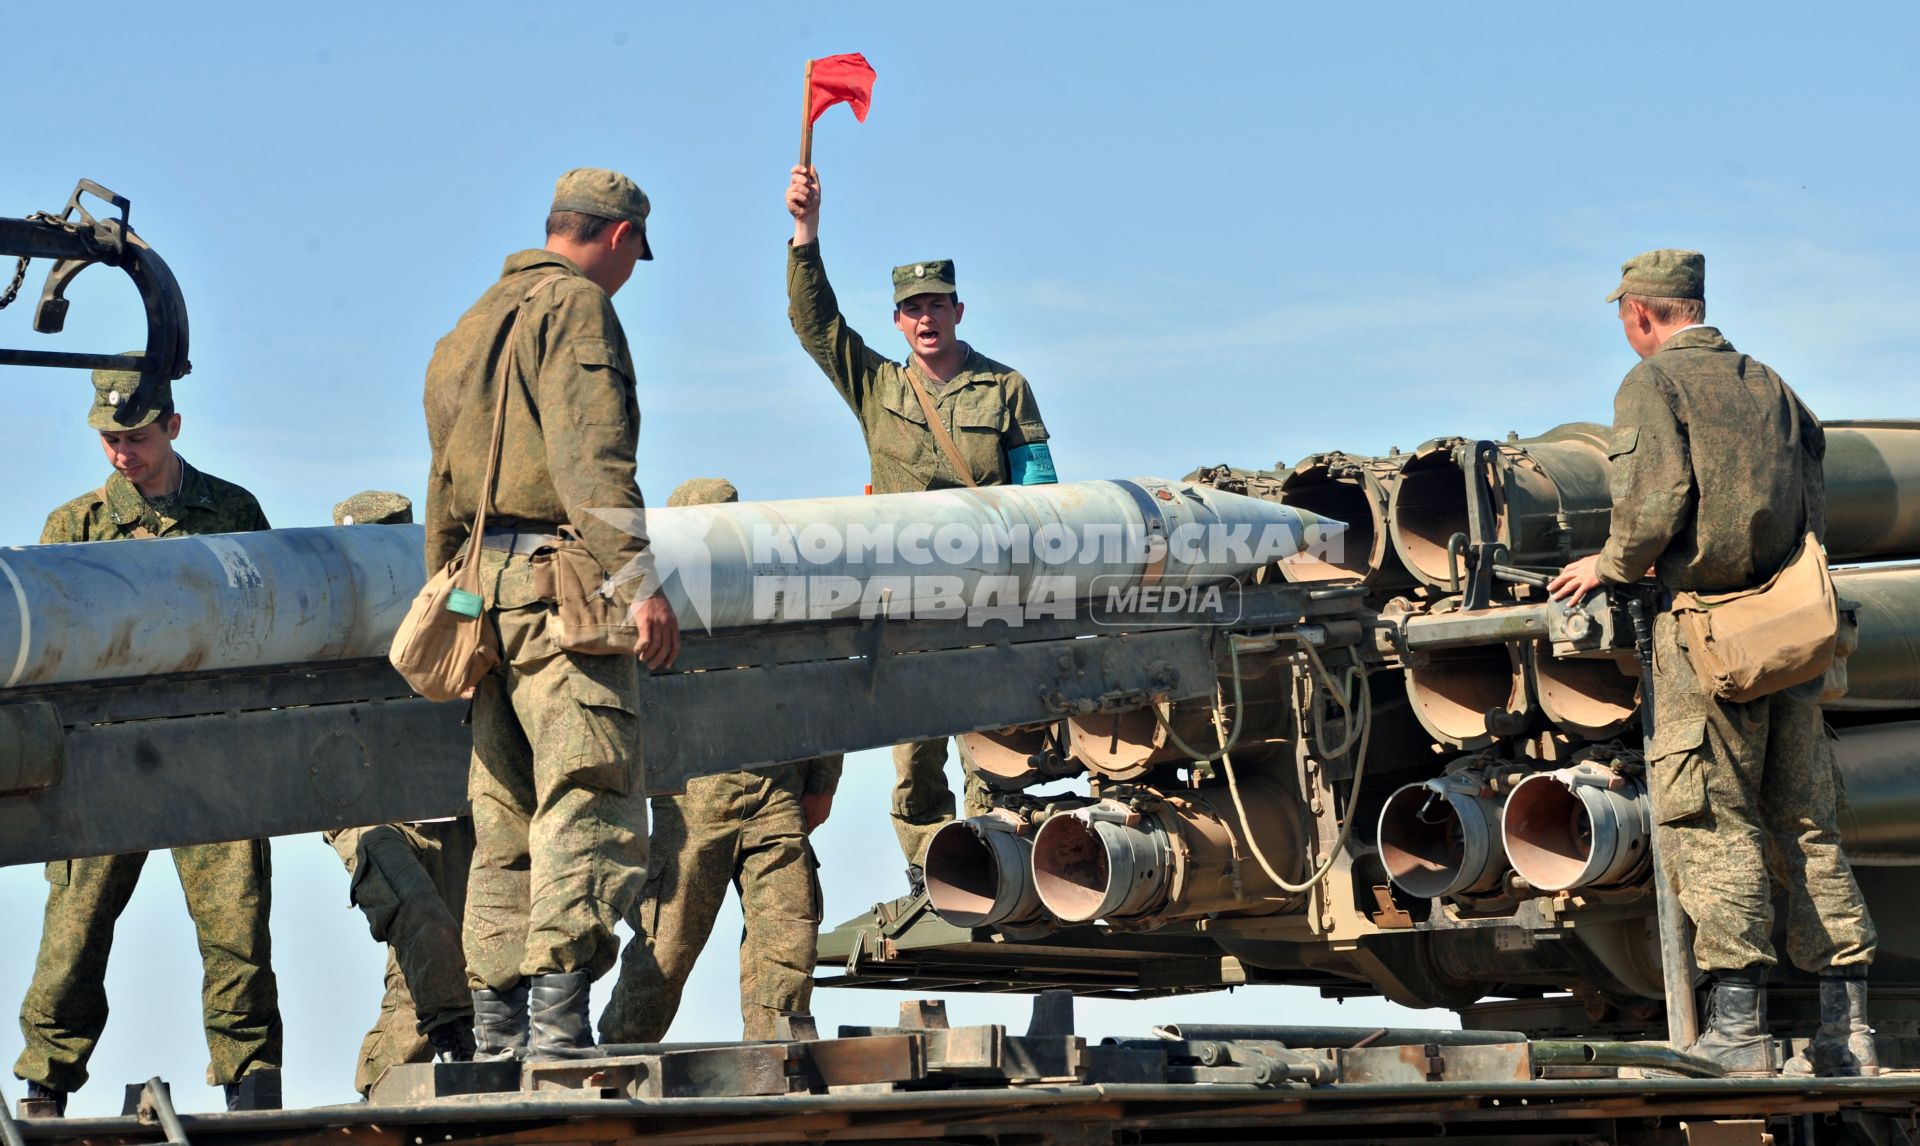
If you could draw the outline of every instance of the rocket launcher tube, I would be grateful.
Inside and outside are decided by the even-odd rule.
[[[1612,508],[1606,426],[1571,422],[1537,437],[1501,443],[1496,464],[1498,488],[1493,491],[1498,537],[1516,564],[1551,566],[1600,550],[1606,540]],[[1920,558],[1920,420],[1825,422],[1826,548],[1830,561]],[[1434,439],[1407,456],[1391,492],[1387,523],[1393,546],[1410,572],[1427,585],[1442,589],[1450,584],[1448,541],[1468,528],[1466,481],[1452,450],[1466,439]]]

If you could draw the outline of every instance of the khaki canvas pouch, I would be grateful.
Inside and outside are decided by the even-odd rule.
[[[587,655],[634,655],[638,632],[627,606],[620,601],[608,577],[590,551],[576,539],[570,539],[548,552],[553,580],[554,622],[557,642],[564,650]]]
[[[1817,538],[1809,531],[1784,567],[1758,588],[1722,594],[1676,593],[1672,608],[1696,675],[1718,700],[1737,703],[1756,699],[1823,676],[1834,660],[1839,621],[1835,588]]]

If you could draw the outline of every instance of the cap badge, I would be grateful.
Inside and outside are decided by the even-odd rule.
[[[117,406],[122,401],[122,394],[116,389],[110,391],[107,397],[109,404]]]
[[[917,265],[914,269],[915,277],[918,278],[924,278],[926,274],[926,269],[925,265]]]

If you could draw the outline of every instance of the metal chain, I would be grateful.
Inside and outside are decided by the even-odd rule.
[[[31,261],[29,256],[20,256],[10,283],[4,292],[0,292],[0,310],[3,310],[15,300],[24,282],[28,265]]]
[[[0,292],[0,311],[14,302],[24,282],[28,266],[31,260],[30,256],[23,255],[19,257],[11,281],[4,292]],[[52,223],[68,226],[61,217],[45,212],[36,212],[26,217],[27,221]]]

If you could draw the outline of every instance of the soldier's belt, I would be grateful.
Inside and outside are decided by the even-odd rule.
[[[530,555],[544,549],[556,548],[567,540],[558,534],[534,532],[505,528],[488,528],[481,538],[481,548],[523,555]]]

